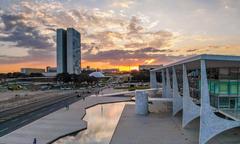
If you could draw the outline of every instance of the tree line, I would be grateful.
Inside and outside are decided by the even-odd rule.
[[[26,74],[19,72],[14,72],[10,73],[0,73],[0,79],[15,78],[19,78],[34,77],[43,77],[45,76],[41,73],[34,73]]]
[[[75,74],[61,73],[57,75],[56,78],[58,82],[67,83],[80,84],[84,82],[89,83],[87,84],[92,84],[98,82],[98,79],[92,76],[90,76],[86,73],[82,73],[77,75],[78,74]]]
[[[95,83],[99,80],[98,79],[92,76],[89,76],[88,72],[82,72],[82,73],[78,75],[74,74],[63,73],[57,74],[56,79],[59,82],[64,83],[68,83],[79,84],[85,82],[89,84]],[[11,73],[0,73],[0,80],[8,79],[13,78],[19,78],[36,77],[44,77],[44,75],[40,73],[35,73],[27,74],[29,75],[19,72],[15,72]]]
[[[150,71],[148,70],[142,70],[138,71],[131,71],[130,75],[131,73],[131,81],[134,82],[150,82]],[[155,74],[157,75],[157,81],[159,82],[161,81],[161,77],[160,73]]]

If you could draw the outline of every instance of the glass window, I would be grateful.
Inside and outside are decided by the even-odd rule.
[[[214,93],[218,95],[219,93],[219,81],[215,81],[215,89],[214,87],[215,91]]]
[[[229,69],[225,68],[220,68],[219,70],[219,74],[222,75],[228,75],[229,73]]]
[[[237,103],[237,109],[240,110],[240,98],[238,98]]]
[[[210,84],[210,93],[214,94],[215,92],[215,80],[211,80],[208,82],[210,82],[209,86]]]
[[[229,77],[229,69],[227,68],[219,68],[219,78],[222,79],[228,79]]]
[[[219,97],[219,108],[229,108],[229,98],[223,97]]]
[[[210,92],[211,88],[211,81],[208,81],[208,89]]]
[[[238,93],[238,82],[236,81],[230,81],[230,86],[229,84],[230,88],[230,95],[237,95]]]
[[[224,81],[220,81],[219,84],[219,94],[222,94],[227,95],[228,93],[228,82]]]
[[[201,88],[201,80],[198,80],[197,87],[199,90],[200,92]]]
[[[240,96],[240,81],[238,81],[238,96]]]
[[[210,95],[210,102],[211,106],[212,106],[217,108],[218,106],[218,97],[215,95]]]
[[[230,98],[229,101],[229,102],[230,109],[236,109],[236,100],[238,99],[234,98]]]
[[[239,73],[238,68],[231,68],[230,71],[230,78],[234,80],[238,79],[238,71]]]

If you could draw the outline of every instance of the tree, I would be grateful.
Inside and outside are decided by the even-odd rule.
[[[149,71],[145,70],[141,71],[133,71],[131,72],[132,80],[132,81],[139,82],[149,82],[150,80],[150,75]]]
[[[98,78],[91,76],[89,76],[87,80],[87,83],[92,83],[90,84],[97,83],[98,82]]]
[[[1,73],[0,74],[0,79],[6,79],[7,78],[7,74]]]
[[[80,82],[78,80],[78,77],[79,79],[78,75],[74,74],[72,74],[70,75],[71,79],[71,82],[76,83]]]
[[[64,82],[62,83],[67,83],[71,82],[72,78],[71,80],[71,75],[67,73],[61,73],[56,76],[57,77],[57,81]]]
[[[1,77],[8,78],[22,78],[27,77],[27,75],[23,73],[17,72],[12,72],[14,73],[1,74]]]
[[[80,76],[79,76],[81,81],[83,82],[87,82],[89,78],[89,75],[86,73],[81,73]]]
[[[30,73],[29,77],[42,77],[45,76],[41,73]]]
[[[84,82],[87,82],[89,84],[97,83],[98,81],[98,79],[94,77],[91,76],[91,77],[86,73],[82,73],[78,75],[76,74],[60,73],[62,74],[58,74],[56,77],[57,81],[61,82],[66,83],[72,82],[73,84],[78,85]]]
[[[82,70],[82,73],[81,74],[85,73],[83,74],[89,74],[96,71],[97,70]]]

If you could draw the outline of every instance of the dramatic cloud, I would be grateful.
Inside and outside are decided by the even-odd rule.
[[[140,64],[150,60],[153,62],[156,61],[164,63],[171,61],[173,61],[184,57],[182,56],[167,56],[164,54],[147,54],[150,52],[159,52],[160,50],[154,48],[148,47],[150,48],[145,48],[138,50],[134,51],[128,50],[112,50],[100,52],[96,54],[85,53],[84,58],[90,61],[96,62],[100,61],[105,62],[107,62],[113,65],[126,65],[124,66]]]
[[[104,61],[111,64],[115,63],[116,58],[121,59],[118,64],[119,65],[127,63],[130,61],[135,61],[144,62],[145,60],[154,59],[154,61],[159,57],[163,57],[166,55],[164,54],[157,56],[152,56],[153,52],[155,55],[160,54],[166,51],[165,49],[171,47],[174,41],[177,37],[170,32],[166,31],[149,31],[147,27],[144,27],[144,22],[141,17],[133,16],[129,18],[115,13],[111,11],[102,11],[98,9],[65,9],[61,3],[54,2],[54,5],[45,3],[29,2],[24,1],[16,5],[12,6],[10,10],[0,15],[4,26],[1,30],[1,33],[5,35],[0,37],[0,41],[10,42],[15,43],[15,47],[27,48],[31,48],[32,50],[28,52],[28,56],[19,58],[17,57],[1,57],[2,61],[1,63],[6,63],[9,61],[10,63],[26,61],[33,60],[31,61],[36,61],[52,59],[54,55],[55,43],[54,45],[55,37],[55,29],[61,27],[65,28],[72,26],[81,32],[82,36],[82,40],[83,60],[88,61]],[[52,51],[52,53],[48,53],[47,51]]]
[[[176,1],[176,5],[167,0],[157,1],[152,0],[148,1],[123,0],[115,1],[104,0],[100,2],[96,1],[77,1],[49,0],[33,1],[24,0],[13,2],[0,2],[0,64],[32,62],[33,63],[44,63],[44,67],[47,62],[54,64],[56,57],[55,46],[55,34],[57,28],[62,28],[73,27],[81,32],[82,42],[82,49],[83,67],[87,63],[93,64],[100,62],[104,63],[103,66],[113,66],[147,64],[156,64],[167,63],[183,56],[206,53],[221,54],[229,53],[227,54],[238,54],[240,50],[239,45],[239,32],[235,30],[238,25],[239,7],[239,2],[229,1],[222,0],[207,7],[204,2],[194,2],[184,3]],[[8,48],[10,53],[16,49],[22,49],[24,52],[20,54],[16,53],[11,55],[7,54]],[[221,8],[216,9],[217,13],[211,9],[221,5]],[[225,16],[226,20],[222,21],[222,14]],[[222,32],[225,35],[221,36]]]
[[[16,44],[15,46],[20,47],[27,48],[46,49],[52,48],[54,45],[55,44],[51,43],[51,38],[40,33],[40,32],[37,28],[33,27],[28,24],[24,23],[24,17],[20,15],[11,15],[3,14],[1,15],[0,16],[2,21],[4,25],[5,26],[1,29],[1,33],[5,35],[6,36],[0,36],[0,41],[17,43]]]
[[[29,50],[27,56],[20,57],[10,56],[0,56],[0,64],[11,64],[24,63],[28,62],[40,64],[43,63],[45,64],[50,62],[48,61],[52,61],[56,59],[52,56],[52,53],[47,52],[44,50]]]
[[[118,8],[128,8],[132,5],[134,4],[134,0],[119,0],[114,2],[110,5],[113,7]]]

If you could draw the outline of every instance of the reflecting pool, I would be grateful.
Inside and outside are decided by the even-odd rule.
[[[85,130],[80,132],[73,136],[67,136],[60,139],[53,143],[54,144],[108,144],[110,141],[115,129],[122,112],[123,108],[126,103],[112,103],[110,104],[98,105],[88,109],[87,110],[86,117],[85,115],[84,120],[88,122],[88,128]]]

